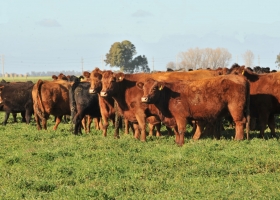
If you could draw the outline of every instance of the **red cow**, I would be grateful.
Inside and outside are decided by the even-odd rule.
[[[246,111],[247,115],[247,119],[249,120],[249,84],[244,77],[228,75],[226,76],[221,76],[192,81],[182,81],[169,83],[156,81],[152,79],[147,79],[144,83],[140,82],[137,83],[138,87],[143,88],[144,94],[140,101],[153,104],[165,115],[172,115],[176,120],[178,127],[179,135],[176,136],[176,143],[181,146],[184,144],[184,135],[186,128],[187,119],[214,121],[223,116],[229,111],[236,125],[236,131],[235,140],[241,140],[244,136],[244,132],[243,128],[246,121],[244,114]],[[249,129],[247,122],[247,138]]]
[[[37,129],[41,131],[41,128],[47,129],[47,120],[51,114],[56,117],[56,122],[53,128],[55,131],[61,121],[63,115],[71,115],[70,109],[69,98],[69,90],[71,86],[70,82],[62,80],[52,81],[42,81],[40,78],[34,86],[32,90],[32,95],[34,111],[34,115],[37,125]],[[40,120],[43,122],[41,127]]]
[[[269,73],[263,74],[256,74],[251,71],[243,66],[239,66],[238,64],[234,64],[229,71],[229,73],[234,74],[242,74],[246,77],[250,84],[250,103],[251,117],[255,117],[258,118],[260,126],[260,137],[264,137],[264,133],[267,124],[271,131],[272,137],[276,137],[275,130],[275,121],[274,114],[280,114],[280,94],[279,90],[280,86],[280,72]]]
[[[121,121],[119,114],[116,110],[117,106],[116,106],[114,101],[113,98],[107,97],[109,98],[104,98],[100,97],[100,92],[102,88],[102,84],[101,82],[102,76],[102,72],[98,67],[91,72],[90,76],[91,86],[89,90],[89,93],[94,94],[98,94],[100,110],[103,121],[103,136],[107,136],[107,129],[109,125],[109,119],[112,121],[115,126],[115,134],[114,132],[115,137],[119,137],[119,130],[120,126],[119,122]],[[124,119],[125,125],[125,134],[128,134],[129,130],[129,127],[128,120]]]
[[[145,121],[146,117],[153,116],[161,117],[156,113],[156,109],[151,108],[154,107],[141,102],[141,97],[143,96],[143,92],[136,86],[136,82],[143,81],[147,78],[153,78],[157,80],[163,81],[180,80],[195,80],[207,77],[219,76],[221,72],[218,72],[214,70],[196,70],[198,71],[184,72],[162,72],[149,74],[145,73],[133,74],[113,73],[112,71],[104,71],[102,74],[102,90],[99,94],[103,97],[111,97],[115,99],[121,112],[129,121],[134,122],[139,124],[139,128],[141,132],[141,141],[146,141],[145,125]],[[166,121],[170,121],[169,122],[174,128],[176,125],[175,120],[166,116],[165,117]],[[137,132],[136,131],[135,136],[137,139],[139,136]],[[155,109],[155,112],[151,111]]]

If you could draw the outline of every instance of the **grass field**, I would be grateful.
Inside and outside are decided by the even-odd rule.
[[[33,81],[34,83],[38,81],[37,80],[41,79],[44,80],[52,80],[51,76],[39,76],[41,77],[37,76],[39,77],[2,77],[1,80],[3,79],[8,82],[15,82],[13,81],[18,82],[16,81],[22,82],[29,81]]]
[[[190,135],[186,136],[186,144],[182,147],[177,147],[174,143],[174,136],[166,137],[166,131],[162,128],[164,136],[158,137],[148,137],[146,142],[141,142],[134,139],[132,135],[125,135],[121,131],[121,139],[113,139],[113,130],[111,126],[108,135],[105,139],[100,131],[92,130],[90,134],[84,134],[80,136],[76,136],[71,133],[72,124],[60,124],[57,131],[52,130],[53,123],[52,119],[48,120],[48,130],[38,131],[33,120],[29,126],[23,123],[13,123],[11,118],[6,126],[0,125],[1,142],[0,159],[0,199],[280,199],[280,189],[280,145],[278,139],[258,139],[253,131],[251,135],[252,140],[236,141],[232,140],[234,129],[229,129],[223,132],[224,137],[220,140],[214,140],[210,138],[193,141]],[[3,121],[4,113],[0,112],[0,121]]]

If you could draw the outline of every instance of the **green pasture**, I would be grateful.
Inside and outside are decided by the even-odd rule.
[[[1,80],[4,79],[5,81],[10,82],[22,82],[31,81],[35,83],[36,82],[38,82],[36,81],[40,79],[45,80],[52,80],[51,76],[39,76],[37,77],[1,77],[0,81]]]
[[[174,136],[166,136],[167,132],[162,127],[163,137],[148,137],[146,143],[135,140],[132,135],[124,135],[122,131],[119,139],[113,139],[113,129],[110,125],[108,136],[104,138],[100,131],[92,130],[90,134],[76,136],[71,133],[71,123],[60,124],[57,131],[52,131],[53,119],[48,120],[48,130],[37,131],[34,121],[29,125],[19,122],[13,124],[11,118],[6,126],[0,125],[1,142],[0,157],[0,199],[127,199],[272,199],[280,199],[280,144],[278,139],[257,139],[257,132],[251,132],[251,140],[237,141],[232,140],[234,129],[226,129],[221,140],[215,140],[211,138],[205,138],[198,141],[193,141],[188,133],[184,147],[179,147],[174,144]],[[3,121],[4,113],[0,112],[0,121]],[[22,119],[18,115],[18,120]]]

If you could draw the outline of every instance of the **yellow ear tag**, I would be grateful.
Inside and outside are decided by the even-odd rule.
[[[119,77],[119,80],[123,79],[121,78],[123,77]]]
[[[162,90],[163,89],[162,84],[159,88],[159,90]]]
[[[241,74],[244,75],[244,71],[246,70],[243,70]]]

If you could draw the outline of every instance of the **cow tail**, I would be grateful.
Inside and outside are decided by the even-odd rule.
[[[41,87],[43,83],[43,82],[40,78],[34,86],[34,92],[35,90],[34,98],[35,96],[34,101],[34,110],[41,120],[45,119],[43,112],[44,114],[44,108],[42,103],[41,94]],[[41,107],[43,110],[43,111],[40,109]]]
[[[246,86],[247,92],[246,105],[246,109],[245,113],[246,111],[245,117],[246,115],[246,130],[247,140],[249,140],[250,124],[250,83],[247,81],[246,80],[247,85],[246,83],[247,88]]]
[[[77,123],[74,121],[76,121],[75,116],[77,112],[76,102],[75,97],[75,92],[74,92],[77,86],[77,83],[76,82],[70,87],[69,92],[69,99],[71,114],[71,118],[73,123]]]

